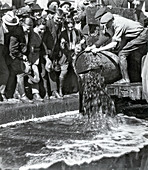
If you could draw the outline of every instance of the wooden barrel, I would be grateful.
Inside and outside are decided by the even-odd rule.
[[[78,55],[76,60],[75,63],[75,68],[77,73],[79,74],[83,74],[91,70],[95,70],[100,69],[102,70],[102,77],[103,75],[105,79],[105,83],[112,83],[120,79],[121,77],[121,75],[119,67],[119,60],[118,56],[110,52],[106,51],[103,51],[96,54],[91,53],[93,52],[83,52],[79,55]]]

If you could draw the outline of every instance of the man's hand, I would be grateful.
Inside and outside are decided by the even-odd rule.
[[[91,51],[93,49],[97,47],[94,45],[91,46],[87,46],[85,50],[87,52]]]
[[[53,67],[52,62],[49,58],[47,59],[46,60],[45,68],[47,72],[50,72]]]
[[[86,53],[87,52],[91,51],[91,48],[89,46],[85,48]]]
[[[93,54],[94,53],[95,54],[99,52],[100,50],[101,52],[100,48],[95,48],[91,50]]]

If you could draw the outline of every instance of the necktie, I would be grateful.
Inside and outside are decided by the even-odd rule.
[[[73,40],[73,35],[71,30],[70,35],[70,41],[72,44]]]

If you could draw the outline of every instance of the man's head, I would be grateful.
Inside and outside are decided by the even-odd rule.
[[[70,18],[67,18],[65,22],[65,27],[66,25],[67,30],[72,31],[74,27],[74,25],[75,23],[73,18],[69,17]]]
[[[109,12],[106,13],[102,16],[100,21],[100,25],[103,29],[104,34],[106,31],[106,29],[113,27],[112,26],[112,25],[114,18],[113,14]]]
[[[65,14],[68,14],[70,10],[71,4],[70,2],[63,2],[60,6],[61,10],[62,9]]]
[[[40,17],[42,13],[43,9],[37,4],[33,4],[35,5],[32,7],[33,16],[36,17]]]
[[[60,4],[60,1],[58,0],[49,0],[47,4],[48,11],[49,10],[56,12],[56,11],[58,8]]]
[[[37,27],[38,34],[39,34],[42,38],[46,30],[46,24],[42,23]]]
[[[28,18],[25,18],[22,24],[24,32],[26,33],[30,33],[33,29],[33,20],[31,18],[27,17]]]
[[[16,16],[15,15],[13,11],[8,11],[2,18],[2,20],[9,32],[10,31],[15,27],[13,26],[15,26],[19,24],[19,18]]]
[[[53,19],[56,24],[60,24],[62,22],[63,16],[63,11],[61,9],[57,9],[56,13],[55,14]]]

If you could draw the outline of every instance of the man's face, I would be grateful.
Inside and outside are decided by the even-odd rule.
[[[68,12],[69,14],[70,6],[67,4],[63,5],[62,8],[63,12],[67,14]]]
[[[102,30],[103,34],[105,34],[107,29],[106,24],[100,24],[100,29]]]
[[[31,31],[32,30],[32,26],[31,26],[24,24],[23,27],[24,32],[29,34]]]
[[[112,26],[113,20],[110,20],[109,22],[102,24],[100,24],[100,29],[103,30],[103,34],[107,33],[108,31],[107,30],[112,28]]]
[[[69,31],[72,31],[74,27],[74,24],[71,22],[70,21],[67,25]]]
[[[58,8],[58,3],[56,2],[52,2],[49,7],[49,9],[50,9],[54,11],[56,11]]]
[[[46,28],[46,26],[41,24],[42,25],[39,25],[38,29],[40,30],[38,30],[41,37],[42,37],[45,32]]]
[[[60,16],[56,13],[54,16],[54,21],[57,25],[58,24],[62,22],[62,17]]]
[[[60,47],[61,49],[65,49],[66,40],[63,38],[62,38],[60,43]]]

